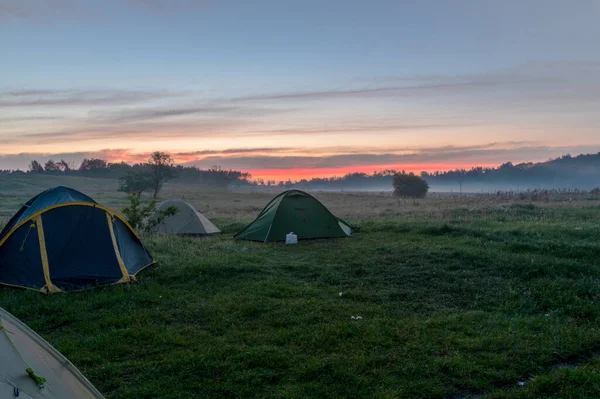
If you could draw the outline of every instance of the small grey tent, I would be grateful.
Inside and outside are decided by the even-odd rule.
[[[178,235],[199,236],[217,234],[221,232],[214,224],[203,215],[191,204],[181,200],[170,200],[159,203],[157,206],[157,210],[165,210],[171,206],[173,206],[179,210],[175,215],[167,217],[156,229],[157,233],[171,235]]]
[[[0,307],[0,399],[12,399],[16,397],[26,399],[104,399],[98,390],[81,374],[77,368],[49,344],[24,324]]]

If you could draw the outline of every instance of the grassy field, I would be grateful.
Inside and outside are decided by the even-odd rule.
[[[206,192],[198,187],[167,185],[162,197],[183,198],[193,203],[225,231],[222,236],[198,239],[145,237],[144,242],[160,264],[141,273],[136,284],[47,296],[19,289],[0,288],[0,305],[28,324],[66,355],[109,398],[443,398],[600,398],[600,199],[589,195],[571,196],[434,195],[417,203],[397,201],[384,194],[315,193],[336,215],[361,228],[349,239],[305,241],[293,246],[233,241],[232,235],[253,219],[275,193]],[[0,209],[5,219],[38,190],[61,183],[83,190],[102,203],[117,209],[126,203],[113,181],[73,178],[60,180],[48,177],[38,180],[0,181]]]

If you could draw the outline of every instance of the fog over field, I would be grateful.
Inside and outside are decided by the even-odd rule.
[[[193,396],[211,398],[234,397],[328,397],[363,398],[398,397],[430,399],[486,397],[516,399],[569,397],[586,398],[598,397],[600,295],[600,273],[596,263],[600,249],[600,192],[538,192],[482,194],[432,193],[419,200],[395,199],[390,193],[312,192],[323,205],[354,228],[351,237],[323,240],[303,240],[294,245],[233,240],[233,235],[246,227],[282,188],[253,187],[244,192],[177,181],[166,182],[157,199],[182,199],[191,203],[222,230],[221,236],[193,237],[142,235],[144,245],[158,263],[140,272],[135,282],[51,295],[12,287],[0,287],[0,306],[14,314],[67,356],[108,399],[177,398]],[[50,187],[66,185],[84,192],[102,205],[119,212],[130,203],[125,193],[118,192],[119,181],[108,177],[62,176],[32,173],[23,175],[0,175],[0,226],[31,197]]]

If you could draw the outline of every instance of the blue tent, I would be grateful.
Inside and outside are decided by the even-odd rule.
[[[0,284],[28,288],[50,293],[83,289],[98,285],[128,282],[134,280],[137,273],[154,262],[152,257],[143,246],[135,232],[124,219],[113,211],[98,204],[91,198],[75,190],[65,187],[55,187],[39,194],[28,201],[10,220],[0,234]]]

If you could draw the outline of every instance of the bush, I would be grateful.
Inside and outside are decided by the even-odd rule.
[[[402,198],[424,198],[429,190],[429,184],[422,178],[412,173],[396,173],[393,177],[394,196]]]
[[[157,210],[156,205],[156,201],[152,200],[145,206],[141,204],[139,196],[135,193],[129,194],[130,205],[122,211],[130,225],[140,233],[151,233],[155,231],[156,227],[162,223],[167,217],[174,215],[178,212],[178,208],[171,206],[164,210]]]
[[[152,180],[152,176],[147,172],[143,171],[139,171],[137,172],[128,173],[119,179],[119,186],[118,191],[127,193],[128,194],[135,194],[139,199],[144,191],[152,191],[154,185]]]

